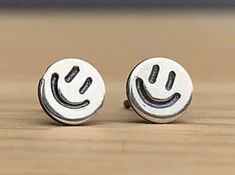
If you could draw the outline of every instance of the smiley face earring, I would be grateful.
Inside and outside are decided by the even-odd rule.
[[[126,108],[132,107],[137,114],[141,117],[149,121],[156,123],[168,123],[173,121],[181,115],[183,111],[187,109],[191,102],[192,98],[193,87],[191,79],[189,75],[185,69],[180,65],[174,61],[166,58],[156,57],[158,58],[151,58],[143,61],[133,68],[129,76],[126,84],[127,100],[123,103]]]
[[[104,100],[105,92],[105,87],[104,82],[101,76],[97,70],[90,64],[80,59],[74,58],[67,58],[59,61],[50,66],[39,82],[38,89],[38,97],[41,105],[45,112],[54,120],[64,124],[73,125],[77,125],[85,122],[92,118],[102,106]]]

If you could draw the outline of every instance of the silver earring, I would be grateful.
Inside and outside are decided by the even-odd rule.
[[[189,75],[185,69],[180,65],[174,61],[166,58],[156,57],[158,58],[151,58],[143,61],[136,66],[131,72],[128,78],[126,85],[127,97],[129,99],[124,102],[124,106],[127,108],[132,107],[137,114],[143,118],[149,121],[156,123],[167,123],[173,121],[180,116],[185,109],[190,105],[192,98],[193,87],[191,79]]]
[[[71,125],[77,125],[85,122],[95,115],[97,111],[101,108],[104,100],[105,92],[105,87],[104,82],[101,76],[97,70],[90,64],[80,59],[74,58],[67,58],[59,61],[50,66],[39,82],[38,89],[38,95],[40,103],[45,112],[53,119],[61,123]]]

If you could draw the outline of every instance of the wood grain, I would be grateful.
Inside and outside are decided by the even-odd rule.
[[[146,13],[142,12],[118,13],[89,13],[85,12],[77,13],[17,13],[1,12],[0,17],[0,70],[1,74],[0,93],[0,174],[80,174],[85,175],[102,174],[125,174],[129,175],[156,174],[219,174],[233,175],[235,171],[235,96],[233,77],[235,31],[234,14],[230,12],[217,13],[211,12],[156,12]],[[190,109],[185,112],[182,118],[170,124],[151,124],[141,119],[130,110],[125,110],[122,105],[125,95],[125,80],[128,73],[133,66],[143,58],[156,55],[162,55],[173,57],[187,68],[194,80],[194,89],[193,103]],[[100,70],[106,81],[107,96],[104,106],[97,116],[84,125],[73,127],[59,125],[54,122],[42,111],[37,98],[37,82],[47,66],[57,59],[68,56],[83,57],[94,64]]]

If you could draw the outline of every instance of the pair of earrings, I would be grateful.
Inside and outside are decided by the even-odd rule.
[[[50,66],[39,82],[38,89],[38,95],[40,103],[45,112],[54,120],[64,124],[73,125],[78,125],[87,121],[94,116],[101,107],[102,107],[105,96],[105,84],[99,72],[90,64],[80,59],[74,58],[67,58],[59,61]],[[134,67],[127,80],[126,87],[127,99],[124,103],[124,107],[128,108],[132,107],[136,113],[146,120],[156,123],[167,123],[172,121],[179,117],[186,108],[190,105],[192,97],[193,87],[191,79],[188,73],[181,65],[170,59],[157,57],[155,58],[146,59]]]

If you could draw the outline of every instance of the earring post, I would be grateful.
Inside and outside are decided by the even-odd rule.
[[[129,100],[126,99],[123,103],[124,107],[127,109],[131,108],[131,106]]]

